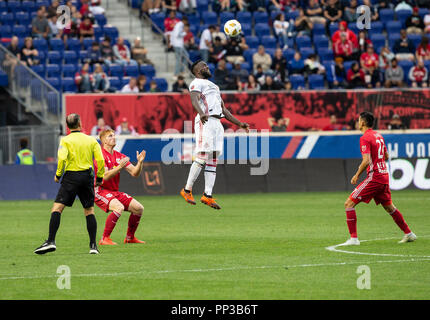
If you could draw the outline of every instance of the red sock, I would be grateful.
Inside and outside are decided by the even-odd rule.
[[[103,237],[109,237],[111,234],[118,220],[121,215],[118,213],[114,211],[107,217],[106,221],[105,226]]]
[[[356,212],[354,208],[350,208],[346,209],[346,220],[350,235],[351,235],[351,238],[357,238],[357,223]]]
[[[396,224],[397,224],[402,231],[406,234],[410,233],[411,231],[403,217],[401,213],[400,213],[397,208],[391,215]]]
[[[139,224],[141,217],[141,215],[130,214],[130,216],[128,222],[127,239],[133,239],[135,234],[135,232]]]

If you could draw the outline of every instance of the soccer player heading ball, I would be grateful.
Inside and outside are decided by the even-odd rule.
[[[351,180],[351,184],[355,185],[360,175],[367,169],[367,178],[355,188],[345,203],[347,223],[351,238],[341,245],[360,245],[357,235],[357,221],[355,207],[358,203],[362,202],[369,203],[373,198],[377,205],[381,203],[384,208],[391,216],[395,222],[405,234],[400,243],[410,242],[415,241],[417,237],[410,229],[398,209],[393,205],[389,185],[389,176],[388,169],[385,162],[389,157],[383,137],[378,133],[372,129],[374,122],[374,116],[369,112],[361,112],[359,119],[359,128],[363,135],[360,139],[360,148],[363,159],[356,173]]]
[[[205,168],[205,191],[201,198],[201,202],[215,209],[221,209],[212,196],[212,190],[214,186],[216,175],[217,160],[223,149],[224,135],[224,129],[221,123],[221,119],[224,118],[243,129],[249,132],[249,125],[238,120],[227,110],[221,97],[219,87],[212,82],[208,80],[212,75],[207,64],[201,60],[195,62],[191,67],[191,71],[196,78],[190,84],[190,93],[192,105],[197,114],[195,118],[195,123],[196,157],[191,166],[187,182],[185,186],[180,193],[185,200],[192,205],[196,204],[192,194],[192,189],[193,185],[200,173],[202,168]]]

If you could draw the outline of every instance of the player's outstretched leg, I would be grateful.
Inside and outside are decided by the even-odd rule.
[[[345,203],[346,219],[347,224],[350,235],[350,239],[348,239],[345,243],[341,244],[342,246],[355,245],[360,245],[357,234],[357,219],[356,215],[355,206],[356,205],[353,201],[348,198]]]
[[[404,233],[404,237],[398,242],[400,243],[404,243],[416,241],[417,237],[410,229],[403,216],[397,208],[392,204],[390,205],[384,206],[384,208],[391,216],[394,221],[398,226]]]
[[[143,213],[144,209],[144,207],[139,202],[134,199],[130,202],[128,209],[130,211],[130,215],[128,223],[128,228],[126,238],[124,239],[124,243],[136,243],[145,244],[145,241],[140,240],[135,237],[135,233],[137,229]]]

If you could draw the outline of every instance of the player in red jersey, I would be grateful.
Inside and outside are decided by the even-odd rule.
[[[362,202],[369,203],[373,198],[377,205],[381,204],[384,208],[391,216],[395,222],[404,233],[404,237],[399,243],[411,242],[416,240],[416,236],[409,228],[402,215],[397,208],[393,205],[389,185],[389,176],[388,169],[385,162],[389,157],[383,137],[378,133],[372,129],[374,122],[374,116],[369,112],[361,112],[359,119],[359,128],[363,135],[360,139],[360,147],[363,159],[356,173],[351,180],[351,184],[355,185],[359,177],[367,167],[367,178],[356,187],[345,203],[346,216],[347,224],[351,238],[341,245],[360,245],[357,235],[357,221],[355,207],[358,203]]]
[[[105,162],[105,172],[103,182],[101,186],[95,188],[95,202],[98,207],[106,212],[112,211],[107,218],[103,235],[98,245],[117,245],[111,240],[110,236],[119,218],[124,211],[128,211],[131,213],[129,218],[127,234],[124,243],[145,243],[144,241],[138,240],[135,236],[135,232],[139,224],[144,208],[141,204],[126,193],[119,192],[120,171],[125,168],[128,173],[134,177],[138,177],[141,173],[146,152],[144,150],[140,153],[136,151],[136,156],[138,161],[135,167],[125,155],[113,149],[116,144],[115,131],[111,129],[107,129],[100,132],[100,139],[102,143],[102,152]]]

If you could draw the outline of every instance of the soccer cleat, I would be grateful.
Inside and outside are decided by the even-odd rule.
[[[142,241],[138,239],[135,237],[131,238],[133,239],[129,239],[125,238],[124,241],[124,243],[137,243],[144,244],[147,242],[143,241]]]
[[[222,208],[216,203],[215,199],[211,197],[207,197],[206,195],[203,195],[200,200],[203,203],[213,208],[218,210]]]
[[[193,196],[191,192],[185,192],[185,189],[183,188],[180,193],[183,198],[189,203],[193,205],[196,205],[196,203]]]
[[[117,245],[117,243],[113,241],[110,237],[101,237],[103,238],[99,241],[99,245]]]
[[[56,250],[56,246],[55,241],[50,241],[46,240],[42,245],[34,250],[34,253],[39,254],[43,254],[54,251]]]
[[[90,243],[90,249],[89,253],[92,254],[99,254],[99,251],[97,247],[96,243],[92,243],[91,245]]]
[[[351,238],[349,239],[345,242],[337,246],[345,246],[356,245],[360,245],[360,240],[359,242],[358,238]]]
[[[405,234],[403,238],[397,243],[403,243],[412,242],[416,240],[417,238],[417,236],[412,232],[408,234]]]

